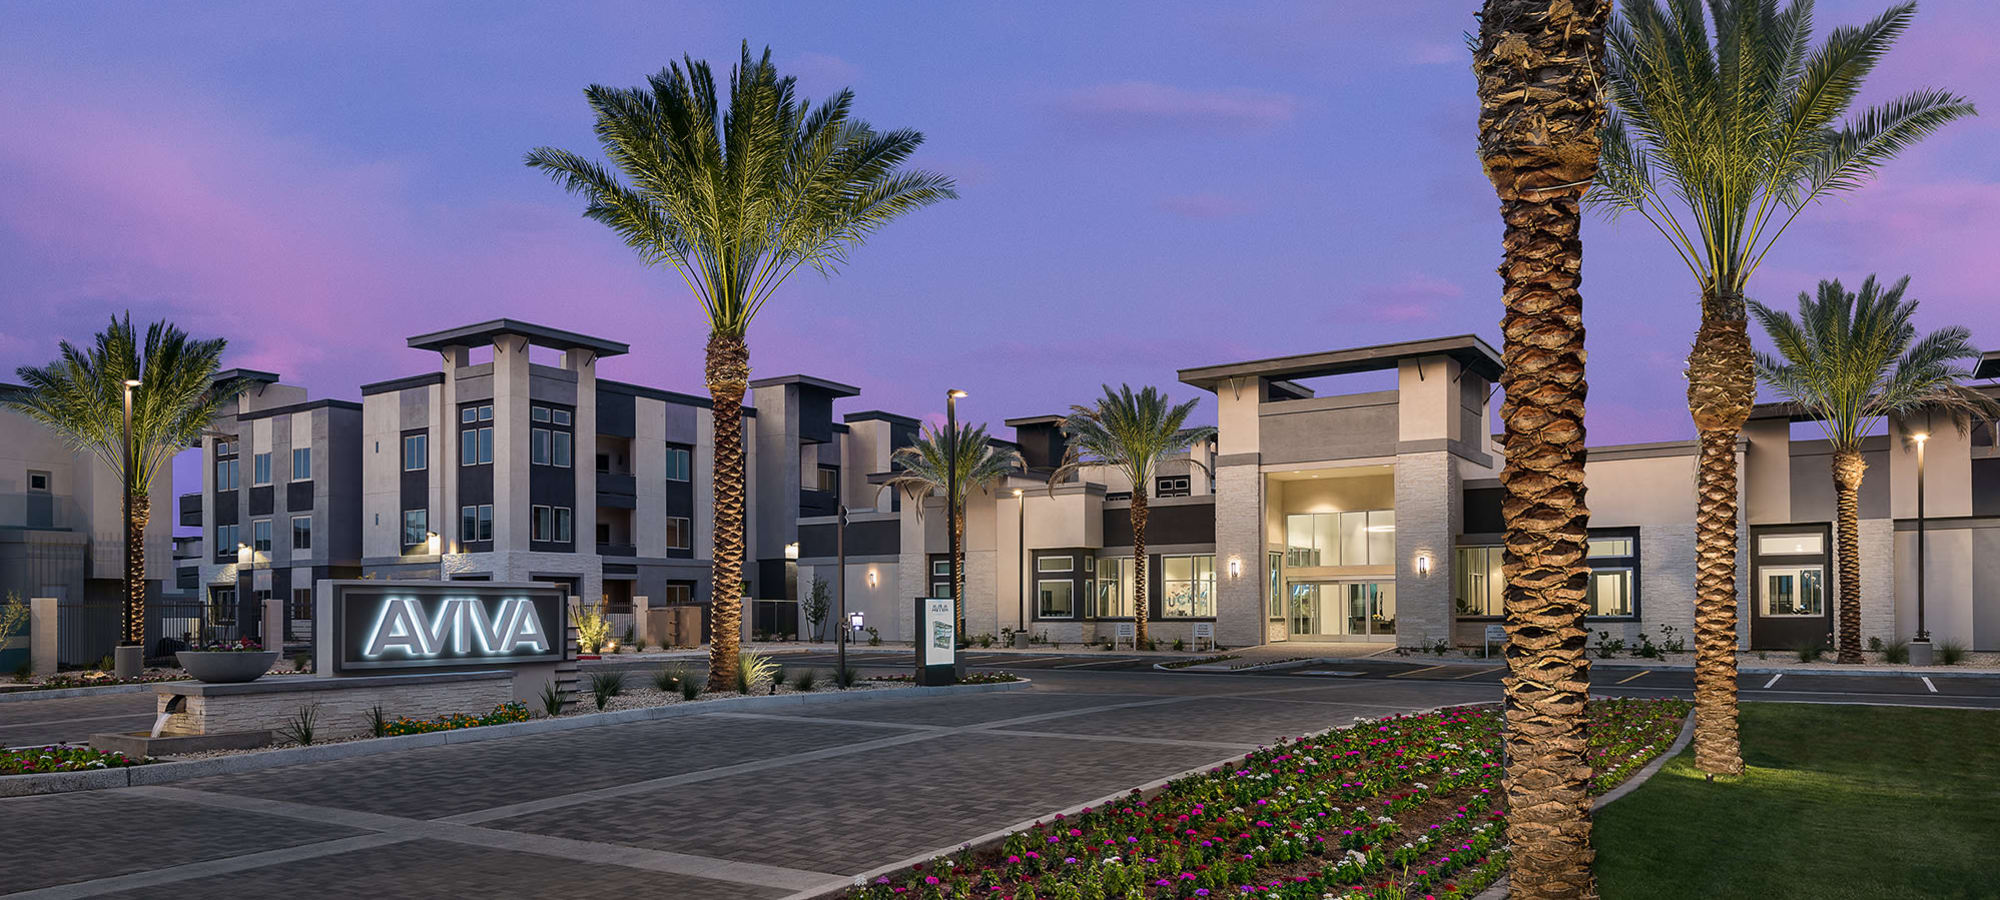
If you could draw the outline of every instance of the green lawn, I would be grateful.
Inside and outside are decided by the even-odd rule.
[[[1925,898],[2000,898],[2000,711],[1751,703],[1742,705],[1741,724],[1748,771],[1739,778],[1706,783],[1694,767],[1692,748],[1673,759],[1639,789],[1599,814],[1595,830],[1601,895],[1609,900],[1704,898]]]

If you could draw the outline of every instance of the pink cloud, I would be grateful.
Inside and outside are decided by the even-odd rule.
[[[1376,321],[1386,323],[1432,323],[1442,320],[1446,305],[1465,296],[1465,290],[1458,284],[1421,273],[1416,273],[1395,281],[1362,286],[1357,289],[1355,303],[1360,306],[1362,314]]]
[[[1079,130],[1104,136],[1123,136],[1181,131],[1223,134],[1266,130],[1291,121],[1300,110],[1300,100],[1288,94],[1242,89],[1218,90],[1190,90],[1146,81],[1131,81],[1083,87],[1058,99],[1053,108],[1065,124]]]

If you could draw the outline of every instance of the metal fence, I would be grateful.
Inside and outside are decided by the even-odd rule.
[[[168,657],[179,650],[205,643],[236,640],[243,637],[261,639],[262,606],[257,600],[241,598],[233,591],[215,591],[206,596],[186,596],[159,598],[148,602],[149,633],[153,638],[148,655],[155,658]]]
[[[110,599],[59,598],[57,606],[57,656],[59,665],[84,666],[96,664],[112,654],[122,635],[123,600],[115,597]]]

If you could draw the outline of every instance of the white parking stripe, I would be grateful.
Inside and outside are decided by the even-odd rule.
[[[1769,689],[1775,685],[1783,676],[1783,672],[1775,674],[1763,685],[1763,689]]]
[[[1928,690],[1932,693],[1938,693],[1937,689],[1928,676],[1919,676]]]

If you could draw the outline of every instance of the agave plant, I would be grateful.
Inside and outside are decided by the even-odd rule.
[[[830,275],[873,231],[911,211],[957,196],[950,178],[902,166],[924,139],[916,130],[878,131],[852,115],[853,92],[844,90],[816,107],[796,96],[795,78],[780,76],[768,51],[753,59],[747,41],[727,86],[728,112],[718,110],[719,92],[710,65],[687,58],[650,77],[646,87],[625,89],[594,85],[585,90],[602,150],[619,173],[569,151],[544,146],[529,153],[525,161],[586,201],[584,215],[613,229],[647,266],[671,265],[702,305],[710,327],[704,376],[714,404],[714,585],[733,585],[742,578],[746,495],[741,411],[750,373],[747,331],[753,317],[801,265]],[[717,590],[711,604],[710,690],[724,690],[734,681],[742,614],[740,598]]]

